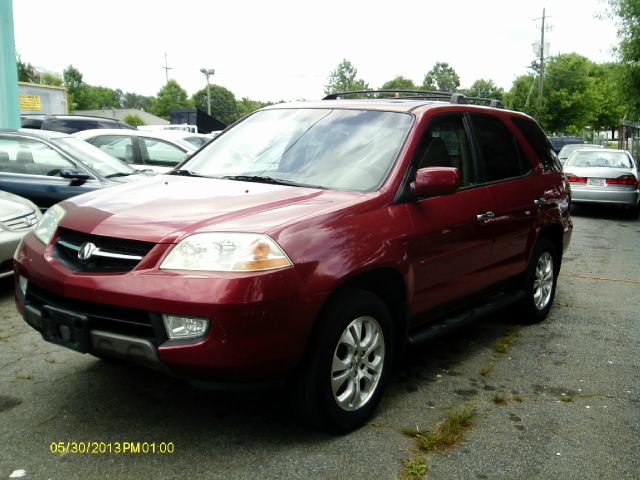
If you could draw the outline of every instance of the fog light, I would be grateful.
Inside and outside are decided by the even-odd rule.
[[[26,297],[26,292],[28,284],[28,280],[24,277],[20,275],[18,275],[18,282],[19,292],[22,298]]]
[[[201,336],[206,333],[209,325],[209,319],[205,318],[191,317],[186,317],[167,314],[163,314],[162,316],[167,334],[170,339],[186,339]]]

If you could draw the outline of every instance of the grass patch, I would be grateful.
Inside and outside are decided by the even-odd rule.
[[[524,398],[520,395],[514,395],[512,398],[514,401],[519,402],[519,403],[524,402]]]
[[[561,401],[569,403],[574,402],[574,398],[572,396],[566,395],[562,395],[560,398]]]
[[[24,380],[30,380],[33,378],[31,374],[17,374],[16,377],[17,379]]]
[[[481,369],[479,373],[480,373],[481,376],[486,377],[490,375],[493,371],[493,366],[489,366]]]
[[[409,459],[404,460],[404,468],[396,480],[415,480],[420,479],[424,477],[428,470],[428,466],[424,457],[419,455]]]
[[[507,399],[505,395],[501,393],[495,393],[492,398],[492,402],[496,404],[505,404],[507,403]]]
[[[496,341],[493,348],[496,353],[501,354],[506,354],[509,350],[512,344],[514,339],[518,336],[518,327],[510,327],[507,331],[501,338]]]
[[[464,431],[472,426],[476,413],[474,409],[467,405],[450,413],[446,418],[439,423],[434,431],[422,433],[417,431],[414,436],[420,449],[427,453],[452,447],[462,441],[463,437]]]

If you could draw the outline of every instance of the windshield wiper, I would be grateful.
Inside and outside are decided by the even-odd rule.
[[[192,171],[185,169],[179,169],[168,172],[168,174],[173,175],[185,176],[196,177],[204,177],[204,176]]]
[[[238,181],[254,182],[257,183],[265,183],[269,184],[290,186],[305,187],[323,189],[327,188],[322,186],[316,185],[309,185],[284,179],[280,179],[268,176],[252,175],[230,175],[228,176],[224,176],[219,178]]]
[[[138,173],[137,171],[132,171],[134,172],[117,172],[112,174],[106,175],[105,179],[106,178],[111,178],[118,177],[129,176]]]

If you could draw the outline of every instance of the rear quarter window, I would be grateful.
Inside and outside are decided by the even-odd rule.
[[[537,123],[530,119],[519,117],[512,117],[513,122],[523,135],[532,148],[543,165],[545,170],[550,171],[562,171],[562,167],[552,146],[547,137]]]

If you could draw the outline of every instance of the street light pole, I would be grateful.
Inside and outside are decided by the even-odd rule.
[[[209,76],[215,74],[215,69],[211,69],[201,68],[200,71],[205,75],[207,84],[207,111],[208,115],[211,115],[211,106],[210,89]]]

